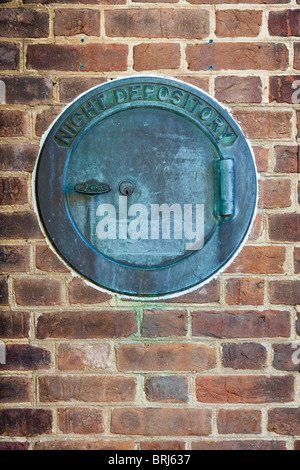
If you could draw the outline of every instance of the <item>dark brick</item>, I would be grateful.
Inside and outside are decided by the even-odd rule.
[[[185,442],[177,441],[144,441],[140,442],[140,449],[143,450],[155,451],[172,450],[176,451],[185,450]]]
[[[293,280],[289,281],[288,280],[284,281],[270,281],[270,295],[271,303],[275,304],[294,305],[300,305],[300,280]]]
[[[268,429],[270,432],[274,432],[281,435],[289,435],[293,436],[296,435],[300,435],[300,408],[279,408],[269,410],[269,418]]]
[[[278,173],[296,173],[299,171],[298,164],[299,146],[275,146],[275,156],[276,160],[274,172]]]
[[[243,343],[233,344],[228,343],[222,345],[222,360],[223,366],[227,368],[238,369],[248,369],[250,370],[261,369],[266,366],[267,356],[267,351],[265,347],[259,344],[255,343]]]
[[[274,344],[273,347],[274,356],[273,363],[273,367],[278,370],[289,371],[296,371],[300,372],[300,355],[299,351],[300,347],[300,343],[296,348],[291,344]]]
[[[300,36],[300,9],[288,9],[290,10],[281,11],[277,12],[271,11],[269,15],[269,32],[271,36],[289,37],[292,36]]]
[[[295,247],[294,252],[294,269],[295,273],[299,274],[300,272],[300,248]]]
[[[3,211],[0,215],[0,239],[39,239],[43,238],[41,231],[40,231],[37,219],[34,213],[27,212],[23,212],[5,213]]]
[[[7,442],[1,441],[0,444],[0,451],[24,451],[28,450],[29,446],[30,445],[26,442]],[[1,2],[1,0],[0,0],[0,4]]]
[[[31,378],[27,377],[17,376],[19,377],[12,377],[0,376],[0,403],[20,403],[31,402],[32,398],[32,382]]]
[[[36,279],[32,278],[30,279],[18,279],[14,281],[15,289],[16,302],[18,305],[33,306],[46,306],[57,305],[61,304],[62,300],[62,285],[61,281],[46,279]]]
[[[262,418],[261,411],[251,410],[220,410],[218,414],[218,432],[221,434],[261,434],[262,430]]]
[[[56,118],[60,113],[61,109],[57,107],[52,107],[43,111],[36,116],[35,132],[38,137],[40,137],[45,133]]]
[[[3,43],[5,42],[0,42],[0,70],[18,70],[20,66],[20,45],[9,42]]]
[[[50,352],[44,349],[36,347],[26,344],[6,344],[6,360],[5,364],[0,364],[0,370],[32,370],[49,369],[51,365],[51,356]]]
[[[0,277],[0,305],[8,305],[9,303],[9,296],[7,279],[2,277],[1,279]]]
[[[13,177],[8,177],[4,178],[0,178],[0,205],[20,205],[28,203],[28,191],[27,182],[25,178]]]
[[[300,77],[299,75],[289,75],[287,76],[280,76],[270,77],[270,88],[269,101],[272,102],[274,101],[278,103],[286,103],[293,104],[293,101],[298,100],[300,95],[297,91],[299,88],[296,83],[293,87],[294,82],[299,81]]]
[[[217,77],[215,83],[215,97],[220,101],[226,103],[262,103],[262,85],[260,77],[238,77],[232,76],[230,77]]]
[[[69,285],[69,296],[71,304],[96,304],[105,302],[112,298],[111,296],[97,289],[91,287],[86,284],[81,280],[77,278],[74,278]]]
[[[187,333],[187,312],[183,310],[166,310],[159,309],[155,310],[144,310],[142,325],[142,335],[145,337],[156,337],[179,336],[185,336]]]
[[[75,451],[90,450],[88,451],[95,450],[133,450],[135,449],[135,445],[134,441],[116,441],[118,440],[108,441],[103,440],[101,441],[95,441],[89,440],[85,441],[79,440],[74,441],[67,439],[68,440],[56,441],[49,441],[37,442],[35,445],[34,450],[45,450],[47,451],[52,450],[56,451],[61,450],[70,450]]]
[[[254,451],[259,451],[286,450],[286,444],[284,441],[266,440],[247,440],[243,441],[239,440],[231,440],[227,441],[204,441],[192,443],[192,450],[201,450],[224,451],[230,451],[234,450],[241,451],[245,451],[249,450]]]
[[[220,280],[213,280],[207,284],[199,289],[192,291],[191,293],[174,298],[167,301],[169,303],[177,303],[198,304],[215,303],[219,302],[220,298]]]
[[[8,144],[0,144],[0,170],[3,171],[26,171],[30,172],[33,170],[36,159],[38,152],[38,146],[26,144],[18,144],[14,145]]]
[[[295,242],[300,241],[300,213],[293,213],[291,214],[276,214],[269,216],[269,236],[272,241],[284,241]]]
[[[53,81],[52,77],[20,76],[0,76],[0,80],[4,81],[6,88],[6,104],[46,104],[51,103],[52,99]]]
[[[30,314],[28,313],[17,312],[5,311],[0,311],[0,337],[10,339],[20,339],[29,337],[30,323]]]
[[[150,377],[146,378],[145,383],[145,389],[146,397],[149,401],[154,402],[187,402],[189,398],[188,393],[188,381],[186,377],[166,376],[162,376],[158,377]]]
[[[89,36],[100,36],[100,11],[84,8],[86,9],[55,9],[54,28],[54,34],[57,36],[71,36],[79,34],[83,34]]]
[[[60,272],[64,273],[69,272],[69,269],[65,266],[51,249],[47,246],[41,245],[36,245],[36,266],[39,270],[47,272]]]
[[[11,8],[7,9],[0,10],[0,36],[5,37],[32,38],[48,37],[49,33],[49,14],[45,12],[42,12],[31,9],[25,9],[21,8],[15,9]]]
[[[30,437],[46,434],[50,434],[52,430],[52,411],[39,409],[0,409],[0,435],[15,437],[13,436]]]
[[[29,246],[10,246],[0,245],[0,271],[5,272],[28,272],[30,267],[30,250]]]
[[[180,64],[180,48],[179,44],[165,43],[144,43],[134,46],[133,51],[134,67],[133,65],[134,70],[139,71],[151,70],[166,69],[177,69]]]
[[[67,78],[63,78],[59,80],[59,96],[60,102],[64,103],[68,103],[74,100],[78,96],[91,88],[106,82],[106,78],[90,77],[82,77],[76,78],[69,77]]]
[[[65,434],[75,433],[76,434],[98,434],[103,433],[105,429],[104,420],[104,415],[103,410],[92,408],[67,408],[58,410],[59,420],[59,429]]]
[[[0,137],[19,137],[26,136],[27,132],[27,121],[25,112],[14,110],[0,110]]]

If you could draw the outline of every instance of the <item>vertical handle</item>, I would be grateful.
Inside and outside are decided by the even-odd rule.
[[[217,192],[218,196],[217,205],[217,214],[223,217],[233,217],[235,211],[234,207],[235,197],[235,183],[234,160],[232,159],[224,159],[216,162],[218,191]]]

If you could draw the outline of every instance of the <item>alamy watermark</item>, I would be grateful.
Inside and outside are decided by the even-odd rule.
[[[6,346],[4,342],[0,340],[0,365],[2,365],[6,364]]]
[[[292,95],[292,103],[295,104],[300,104],[300,80],[295,80],[292,84],[292,88],[294,91]]]
[[[0,80],[0,104],[6,104],[6,86],[4,81]]]
[[[296,341],[292,343],[291,347],[295,350],[293,354],[292,355],[292,363],[295,365],[299,365],[300,363],[300,341]]]

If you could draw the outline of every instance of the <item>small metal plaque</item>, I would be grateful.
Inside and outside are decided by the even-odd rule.
[[[153,298],[158,299],[181,294],[202,285],[224,268],[234,257],[245,240],[253,222],[257,200],[257,179],[255,166],[251,150],[239,127],[228,113],[213,99],[197,88],[174,79],[145,76],[137,76],[112,81],[92,89],[68,106],[49,130],[41,149],[36,169],[36,199],[41,223],[52,245],[71,268],[96,285],[106,290],[134,298],[144,299]]]

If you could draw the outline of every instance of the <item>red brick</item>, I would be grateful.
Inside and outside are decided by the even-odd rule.
[[[162,371],[166,370],[179,371],[187,371],[206,370],[214,368],[216,364],[216,350],[210,347],[203,345],[183,343],[179,344],[150,343],[148,344],[144,343],[142,344],[129,344],[117,346],[117,366],[119,371]]]
[[[176,78],[183,81],[193,85],[207,92],[208,94],[209,90],[209,78],[206,78],[194,76],[189,76],[186,75],[182,76],[177,76]]]
[[[62,103],[67,103],[73,101],[78,96],[91,88],[101,84],[107,80],[105,78],[91,77],[82,77],[76,78],[69,77],[67,78],[63,78],[59,80],[59,98]]]
[[[300,272],[300,248],[296,248],[295,246],[294,253],[294,269],[295,273],[299,274]]]
[[[69,9],[55,9],[54,28],[54,34],[57,36],[71,36],[79,34],[83,34],[89,36],[100,36],[100,11],[89,9]]]
[[[9,303],[9,296],[7,279],[3,277],[1,277],[0,280],[0,305],[8,305]]]
[[[18,70],[20,66],[20,45],[18,44],[13,43],[9,42],[0,42],[0,70]]]
[[[27,67],[30,69],[45,70],[72,71],[80,71],[83,64],[85,72],[104,72],[123,71],[127,69],[127,64],[128,46],[124,44],[94,44],[78,45],[64,44],[60,45],[52,44],[36,44],[28,46],[27,53]]]
[[[14,110],[0,110],[0,137],[19,137],[26,136],[27,132],[27,121],[25,112]]]
[[[102,4],[106,5],[125,4],[127,0],[24,0],[24,4],[38,3],[43,4],[61,4],[59,3],[68,4],[89,4],[98,5],[98,4],[102,5]]]
[[[128,441],[119,441],[115,440],[111,441],[93,441],[89,440],[85,441],[71,440],[63,440],[61,441],[47,441],[37,442],[35,445],[34,450],[47,450],[45,451],[54,450],[56,451],[61,450],[75,450],[79,451],[86,450],[125,450],[135,450],[135,443]]]
[[[218,432],[221,434],[260,434],[262,431],[262,418],[261,411],[251,410],[220,410],[218,414]]]
[[[59,429],[65,434],[75,433],[76,434],[99,434],[103,433],[105,429],[104,420],[104,415],[103,410],[92,408],[67,408],[63,409],[58,409],[59,423]]]
[[[300,70],[300,44],[298,43],[294,43],[294,68],[298,70]],[[298,96],[299,98],[299,94],[298,92]]]
[[[29,279],[21,279],[15,280],[15,288],[16,302],[18,305],[31,306],[43,306],[60,305],[62,301],[62,284],[60,281],[47,279],[36,279],[33,278]]]
[[[216,35],[219,37],[257,37],[260,32],[262,24],[262,11],[250,10],[227,10],[223,11],[221,10],[216,12]]]
[[[0,239],[40,239],[43,237],[40,230],[35,214],[30,212],[20,212],[8,213],[2,212],[0,215]]]
[[[213,280],[204,286],[199,289],[192,291],[191,293],[174,298],[167,301],[168,303],[193,304],[198,304],[215,303],[219,302],[220,298],[220,282],[217,278],[217,280]]]
[[[50,434],[52,430],[52,411],[48,410],[38,409],[0,409],[0,435],[14,437],[14,436],[25,437],[31,437],[46,434]]]
[[[267,359],[267,352],[266,348],[262,345],[255,343],[228,343],[222,345],[222,359],[223,367],[227,368],[238,369],[250,370],[261,369],[265,367]]]
[[[166,38],[170,39],[175,38],[200,39],[209,36],[209,11],[193,9],[180,9],[152,8],[148,9],[128,8],[125,10],[106,10],[105,15],[106,34],[110,37],[129,37],[152,38]]]
[[[254,451],[259,451],[263,450],[267,451],[276,450],[286,450],[286,444],[284,441],[264,440],[248,440],[243,441],[239,440],[229,441],[203,441],[192,443],[192,450],[201,450],[224,451],[230,451],[234,450],[241,451],[249,450]]]
[[[73,344],[67,343],[65,344],[60,344],[58,351],[58,368],[61,370],[92,370],[106,369],[111,366],[111,349],[110,345],[106,343],[101,344]]]
[[[47,131],[50,126],[54,121],[61,111],[61,109],[57,107],[52,107],[43,111],[36,116],[35,132],[38,137],[40,137]]]
[[[263,214],[258,213],[255,218],[252,228],[249,234],[248,240],[257,240],[262,234],[264,226],[264,219]]]
[[[0,337],[10,339],[19,339],[28,338],[29,334],[30,326],[30,314],[21,312],[2,311],[0,314]]]
[[[30,268],[30,250],[29,246],[12,246],[0,245],[0,270],[2,273],[17,272],[28,272]]]
[[[185,450],[185,442],[177,441],[143,441],[141,442],[140,443],[140,449],[143,450],[155,451],[172,450],[178,451],[183,450]]]
[[[28,450],[29,446],[30,445],[26,442],[7,442],[1,441],[0,444],[0,451],[24,451]]]
[[[0,178],[0,205],[20,205],[28,203],[28,191],[27,182],[25,178],[13,177],[8,177],[4,178]]]
[[[188,381],[186,377],[170,376],[149,377],[145,379],[145,392],[147,400],[154,402],[187,402],[189,398],[188,393]]]
[[[292,128],[291,121],[293,116],[291,112],[287,111],[243,110],[236,110],[233,114],[237,121],[241,123],[242,128],[248,138],[253,139],[274,139],[292,138]]]
[[[264,403],[289,402],[294,400],[294,377],[290,376],[279,377],[253,376],[201,376],[196,379],[196,396],[198,401],[205,403]]]
[[[219,43],[207,44],[187,45],[187,56],[188,68],[195,71],[208,70],[211,65],[215,70],[286,70],[288,66],[288,51],[286,46],[282,44],[264,43]]]
[[[269,149],[259,146],[254,146],[253,149],[255,157],[255,160],[258,172],[264,172],[268,171],[269,161]]]
[[[220,101],[224,103],[262,103],[262,85],[260,77],[240,77],[230,76],[228,77],[217,77],[215,81],[215,97]]]
[[[229,279],[226,285],[227,289],[227,293],[226,302],[230,305],[264,305],[264,279]]]
[[[75,401],[84,402],[122,402],[126,401],[130,402],[134,400],[136,395],[136,379],[132,378],[113,376],[76,376],[72,375],[68,376],[40,376],[39,380],[40,402],[71,402]]]
[[[0,78],[5,83],[6,91],[6,98],[5,100],[6,104],[49,104],[52,100],[53,80],[51,77],[21,76],[4,76]]]
[[[32,382],[31,378],[19,376],[13,377],[0,376],[0,403],[23,403],[32,401]]]
[[[10,8],[5,8],[0,10],[0,36],[5,37],[32,38],[48,37],[49,33],[49,13],[38,11],[31,9],[26,9],[20,8],[16,9]]]
[[[300,450],[300,442],[298,439],[296,442],[295,440],[294,446],[294,450]]]
[[[238,3],[245,4],[245,3],[250,4],[284,4],[289,3],[289,0],[241,0],[243,1],[237,0],[226,0],[226,4],[234,4]],[[225,0],[188,0],[189,3],[196,4],[223,4]],[[30,0],[26,0],[24,1],[28,1]]]
[[[193,409],[176,409],[144,408],[127,408],[123,409],[114,409],[112,413],[111,433],[133,435],[161,436],[202,435],[209,435],[211,432],[211,412],[207,410]]]
[[[277,178],[275,179],[267,179],[259,181],[259,196],[258,207],[266,209],[282,208],[291,206],[291,181],[288,179],[283,179]]]
[[[81,280],[77,278],[74,278],[69,285],[69,296],[71,304],[96,304],[105,302],[112,298],[111,296],[103,292],[91,287],[86,284]]]
[[[269,22],[268,26],[270,35],[273,36],[289,37],[292,36],[300,36],[300,12],[298,8],[293,10],[289,9],[284,11],[276,12],[270,12],[269,17]]]
[[[262,312],[254,311],[239,311],[217,312],[194,312],[192,316],[192,331],[194,336],[206,336],[220,338],[247,338],[278,337],[289,337],[290,333],[290,316],[289,312],[271,311],[266,310]]]
[[[299,169],[299,162],[298,164],[299,156],[299,146],[275,146],[275,156],[276,162],[274,171],[277,173],[297,173]]]
[[[51,365],[51,356],[50,352],[44,349],[36,347],[26,344],[6,344],[6,359],[5,364],[0,364],[0,370],[19,370],[23,371],[28,370],[34,370],[49,369]]]
[[[289,435],[293,436],[296,435],[300,435],[300,408],[278,408],[269,410],[269,415],[268,430],[277,434],[284,435]]]
[[[30,172],[33,170],[36,159],[38,152],[38,146],[26,144],[18,144],[14,145],[8,144],[0,144],[0,171],[26,171]]]
[[[284,272],[283,264],[284,266],[286,252],[284,247],[278,246],[244,246],[241,252],[225,272],[232,273],[266,274],[280,274]]]
[[[41,245],[36,245],[36,266],[39,270],[47,272],[60,272],[64,273],[69,272],[69,269],[64,265],[53,251],[47,246]]]
[[[38,339],[55,338],[85,339],[88,338],[114,338],[127,337],[137,332],[136,313],[133,311],[113,311],[87,312],[89,311],[81,312],[76,311],[70,312],[63,312],[57,313],[50,313],[42,315],[38,318],[37,335]]]
[[[274,101],[280,103],[286,103],[293,104],[294,101],[299,99],[299,92],[296,90],[300,88],[295,84],[296,88],[293,88],[293,83],[300,80],[300,76],[295,75],[291,76],[280,76],[270,77],[270,88],[269,101],[272,102]]]
[[[291,371],[296,371],[300,372],[299,350],[300,346],[294,347],[293,348],[293,344],[279,343],[281,344],[273,344],[273,366],[276,370]]]
[[[133,47],[134,70],[139,71],[149,70],[166,69],[174,69],[179,68],[180,62],[180,48],[179,44],[163,43],[143,43]]]
[[[145,337],[156,337],[179,336],[185,336],[187,333],[187,312],[184,310],[168,310],[157,309],[153,310],[144,310],[142,325],[142,335]]]
[[[283,281],[270,281],[270,299],[271,303],[275,304],[294,305],[300,305],[300,280],[287,280]]]
[[[272,241],[284,241],[295,242],[300,241],[300,213],[293,213],[291,214],[276,214],[269,216],[269,236]]]

